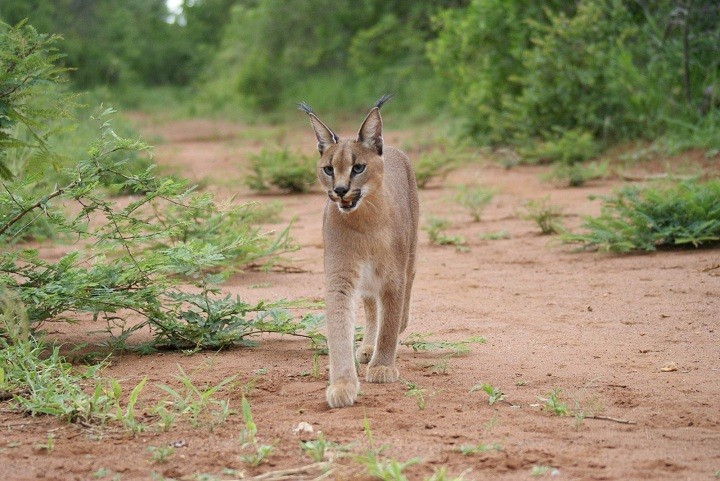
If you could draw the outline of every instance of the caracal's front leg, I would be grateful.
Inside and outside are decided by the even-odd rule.
[[[377,334],[375,351],[368,366],[366,380],[375,383],[385,383],[396,382],[399,377],[399,372],[395,366],[395,362],[398,340],[402,319],[405,285],[401,282],[392,282],[383,287],[380,297],[380,316]]]
[[[368,364],[373,356],[377,334],[378,303],[376,297],[363,297],[364,310],[366,319],[366,324],[364,332],[363,341],[357,352],[356,356],[359,363]]]
[[[354,355],[354,313],[353,286],[333,284],[333,280],[328,276],[328,292],[326,297],[327,338],[329,353],[330,377],[330,383],[326,391],[326,399],[331,408],[345,407],[353,405],[359,390],[359,383],[355,366]]]

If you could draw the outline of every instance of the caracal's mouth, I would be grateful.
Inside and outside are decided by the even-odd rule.
[[[358,206],[360,202],[362,196],[362,192],[358,189],[348,196],[342,199],[330,191],[328,194],[330,198],[337,206],[340,211],[344,213],[349,213],[355,210]]]
[[[336,203],[339,209],[343,212],[349,213],[356,209],[360,198],[359,194],[355,199],[350,200],[350,199],[343,200],[343,199],[338,200]]]

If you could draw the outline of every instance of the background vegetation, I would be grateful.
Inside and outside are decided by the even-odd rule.
[[[62,35],[60,45],[73,87],[81,89],[105,87],[129,104],[137,105],[147,87],[168,86],[191,91],[199,111],[286,112],[300,97],[330,116],[363,107],[381,92],[393,91],[406,116],[423,117],[451,114],[461,134],[481,143],[524,145],[546,142],[541,152],[525,149],[529,157],[552,159],[552,142],[587,135],[601,146],[630,139],[655,139],[666,136],[676,140],[667,146],[676,149],[694,145],[717,149],[720,41],[720,5],[712,0],[591,0],[535,2],[527,0],[435,0],[424,2],[364,0],[317,0],[295,4],[279,0],[185,0],[181,10],[170,12],[164,0],[43,1],[39,0],[6,0],[0,8],[0,19],[12,25],[26,18],[41,32]],[[592,156],[599,145],[590,145],[586,155]]]

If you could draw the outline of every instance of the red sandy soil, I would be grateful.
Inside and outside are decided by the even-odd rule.
[[[419,259],[409,332],[428,333],[430,338],[454,341],[482,335],[487,341],[467,354],[448,358],[445,373],[433,373],[431,366],[442,361],[448,352],[417,353],[403,346],[397,359],[402,379],[424,390],[424,410],[402,382],[388,385],[361,383],[362,394],[354,407],[329,410],[324,399],[327,357],[320,357],[319,377],[312,377],[313,353],[306,339],[264,336],[258,347],[194,354],[115,355],[102,375],[118,379],[126,394],[146,375],[148,379],[137,406],[150,430],[134,435],[117,427],[94,428],[68,424],[46,417],[23,417],[1,405],[0,478],[10,480],[53,479],[246,479],[269,472],[313,464],[299,447],[299,438],[312,439],[321,431],[327,440],[351,446],[356,455],[370,447],[363,425],[369,425],[374,447],[386,446],[382,456],[402,461],[417,457],[422,461],[404,471],[409,480],[424,480],[440,467],[467,480],[510,480],[540,477],[577,480],[712,479],[720,468],[720,253],[717,249],[679,250],[620,256],[576,251],[540,233],[535,224],[520,217],[525,201],[546,197],[564,209],[566,226],[578,226],[581,215],[597,213],[600,207],[587,196],[610,193],[621,181],[609,180],[574,189],[560,188],[537,180],[545,167],[519,167],[507,170],[488,162],[477,162],[420,191],[422,224],[433,214],[453,221],[449,234],[461,234],[468,242],[466,251],[431,245],[425,232],[420,232]],[[137,115],[138,126],[156,147],[156,161],[207,186],[221,198],[237,194],[239,200],[281,201],[283,222],[295,219],[291,232],[302,248],[289,255],[300,272],[247,272],[233,276],[222,290],[249,300],[323,298],[321,214],[325,200],[323,194],[252,196],[242,181],[249,155],[267,145],[286,145],[312,156],[315,140],[309,126],[266,127],[205,120],[155,122]],[[259,467],[250,467],[241,460],[242,415],[236,413],[215,428],[179,421],[166,433],[155,427],[148,409],[169,396],[156,386],[163,383],[177,388],[180,365],[197,386],[213,385],[233,375],[238,379],[215,394],[240,411],[243,383],[257,379],[248,397],[262,444],[276,443],[276,450]],[[477,224],[449,198],[458,183],[472,183],[497,189],[498,193]],[[48,336],[67,344],[99,341],[98,326],[89,321],[75,326],[61,325]],[[556,387],[567,407],[610,419],[559,417],[543,409],[541,399]],[[353,458],[339,458],[324,479],[371,479]],[[408,149],[412,157],[424,132],[394,131],[386,118],[386,143]],[[503,390],[505,399],[490,406],[486,393],[471,389],[484,382]],[[182,441],[165,463],[153,462],[149,446],[162,447]],[[459,452],[460,445],[498,444],[501,449],[467,456]],[[299,436],[292,431],[302,420],[312,425],[315,433]],[[316,469],[281,479],[322,479]],[[507,230],[506,239],[482,240],[481,234]],[[39,448],[52,436],[53,450]],[[672,362],[677,370],[662,371]]]

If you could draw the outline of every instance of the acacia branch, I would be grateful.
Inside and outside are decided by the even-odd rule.
[[[46,204],[48,201],[65,193],[65,191],[74,187],[79,183],[78,179],[67,186],[62,188],[57,189],[49,195],[42,198],[35,203],[25,208],[19,212],[9,221],[2,226],[0,226],[0,236],[4,234],[10,227],[19,221],[30,212]]]

